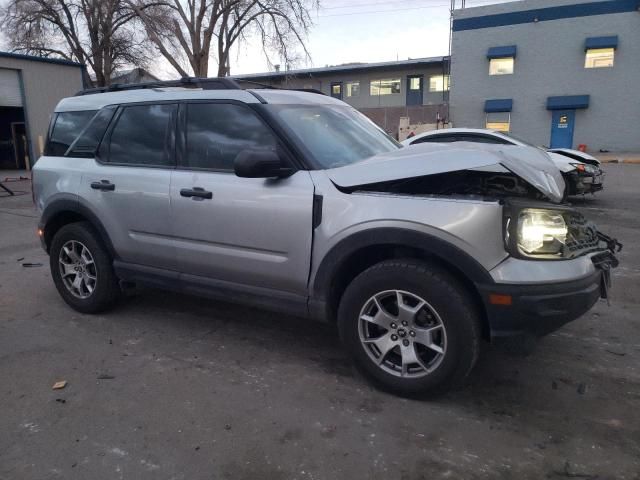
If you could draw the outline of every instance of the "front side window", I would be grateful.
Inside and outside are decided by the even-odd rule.
[[[614,66],[614,60],[615,48],[601,48],[599,49],[587,49],[585,56],[585,68],[606,68]]]
[[[449,90],[449,75],[434,75],[429,78],[429,92],[443,92]]]
[[[375,80],[371,81],[370,86],[370,95],[373,96],[387,95],[400,93],[400,87],[401,81],[398,77],[397,79],[387,79]]]
[[[257,116],[251,109],[243,106],[231,104],[201,103],[187,104],[186,127],[186,151],[182,166],[190,168],[226,171],[234,171],[234,159],[241,151],[250,149],[254,150],[259,149],[276,150],[277,140],[271,131]]]
[[[353,108],[346,106],[324,105],[265,105],[275,116],[285,129],[291,132],[291,136],[301,150],[306,150],[319,168],[332,168],[356,163],[377,154],[396,150],[402,146],[365,116]]]
[[[70,146],[94,116],[96,112],[94,109],[90,111],[85,111],[63,112],[56,115],[46,150],[46,155],[57,156],[63,156]]]
[[[112,163],[153,166],[173,166],[173,142],[177,104],[160,104],[158,105],[140,105],[124,107],[110,135],[108,161]]]
[[[490,59],[489,70],[489,75],[506,75],[514,73],[514,63],[515,59],[512,57],[507,57],[503,58],[494,58]]]
[[[509,132],[510,128],[510,112],[490,112],[486,114],[486,122],[485,127],[488,129],[503,132]]]
[[[346,96],[349,97],[355,97],[359,96],[360,92],[360,83],[357,81],[353,81],[355,82],[350,82],[346,83]]]

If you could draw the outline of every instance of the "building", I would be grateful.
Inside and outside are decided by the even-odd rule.
[[[138,67],[127,70],[119,71],[114,73],[111,78],[110,83],[113,84],[127,84],[138,83],[155,82],[160,81],[157,77],[153,75],[145,69]]]
[[[439,120],[444,120],[448,113],[448,57],[434,57],[377,63],[358,63],[307,69],[282,71],[278,68],[273,72],[232,76],[236,79],[256,82],[283,88],[296,88],[315,89],[344,101],[361,111],[390,133],[396,135],[401,117],[409,117],[411,122],[417,124],[435,124]]]
[[[22,169],[30,167],[42,152],[49,124],[50,116],[59,100],[65,97],[71,96],[83,88],[83,65],[65,60],[43,58],[4,52],[0,52],[0,169]]]
[[[589,151],[640,151],[640,101],[636,92],[640,81],[640,0],[526,0],[522,1],[455,10],[452,26],[451,99],[451,120],[456,127],[486,127],[510,131],[537,144],[555,147],[574,147],[584,144]]]

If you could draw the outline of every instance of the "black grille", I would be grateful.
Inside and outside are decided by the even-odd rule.
[[[600,243],[595,225],[591,222],[587,221],[584,216],[576,212],[571,212],[565,220],[567,223],[568,232],[565,246],[571,256],[575,256],[599,249]]]

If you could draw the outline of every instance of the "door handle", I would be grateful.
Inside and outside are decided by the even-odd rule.
[[[113,184],[107,180],[102,180],[99,182],[92,182],[91,184],[91,188],[96,190],[107,191],[114,191],[115,189],[115,184]]]
[[[211,191],[207,191],[200,187],[193,187],[193,189],[180,189],[180,195],[187,198],[192,197],[206,199],[212,199],[213,195]]]

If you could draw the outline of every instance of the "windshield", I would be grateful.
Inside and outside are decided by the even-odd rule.
[[[398,149],[402,146],[365,116],[349,106],[333,105],[267,105],[275,115],[291,132],[300,146],[310,154],[318,167],[323,169],[343,166],[359,162],[377,154],[388,152]]]

